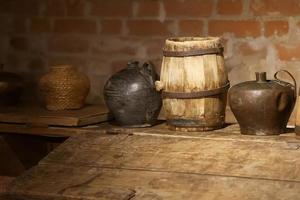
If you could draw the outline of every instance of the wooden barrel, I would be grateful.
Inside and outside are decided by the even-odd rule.
[[[188,131],[204,131],[217,129],[223,127],[225,123],[225,113],[227,92],[229,87],[229,83],[226,71],[224,66],[223,49],[220,38],[214,37],[200,38],[202,37],[180,37],[167,39],[164,47],[160,81],[156,81],[156,90],[162,90],[164,115],[171,130]]]

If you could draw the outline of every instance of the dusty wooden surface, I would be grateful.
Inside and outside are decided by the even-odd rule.
[[[38,164],[38,162],[50,153],[56,147],[64,142],[66,138],[41,137],[37,136],[16,134],[12,135],[13,134],[0,134],[0,176],[11,176],[15,177],[19,176],[32,167]]]
[[[166,130],[166,126],[163,124],[149,129],[130,129],[114,128],[103,131],[84,133],[72,137],[52,152],[36,166],[14,181],[10,188],[9,193],[9,198],[26,200],[33,199],[37,200],[58,199],[70,200],[81,199],[93,200],[100,199],[118,200],[125,199],[173,199],[229,199],[233,200],[244,199],[270,199],[274,200],[293,199],[300,199],[300,140],[292,133],[268,137],[244,136],[239,134],[239,129],[236,124],[215,132],[193,133],[175,132]]]
[[[61,127],[49,126],[51,127],[45,126],[40,126],[42,127],[34,126],[30,126],[23,124],[18,124],[0,123],[0,133],[6,133],[28,135],[33,135],[51,137],[68,137],[72,136],[88,131],[88,128],[86,127],[75,128],[69,127]]]
[[[0,133],[24,134],[51,137],[68,137],[85,132],[89,125],[93,124],[107,121],[112,118],[109,116],[107,108],[103,105],[91,105],[87,106],[82,109],[78,110],[58,111],[48,111],[38,106],[31,106],[21,105],[17,107],[10,107],[0,108]]]
[[[46,126],[42,124],[26,124],[4,123],[0,123],[0,133],[10,133],[15,134],[15,133],[27,135],[34,135],[50,137],[68,137],[83,133],[92,131],[93,132],[99,132],[101,133],[103,128],[113,127],[108,123],[106,121],[105,123],[101,123],[93,125],[90,125],[78,127],[74,127],[54,126]],[[231,111],[227,106],[226,113],[226,122],[229,123],[236,123],[236,120]],[[293,115],[290,119],[289,123],[290,125],[294,125],[295,121]],[[164,119],[164,115],[162,112],[161,118]],[[118,128],[117,129],[123,130],[125,129]]]
[[[25,124],[35,126],[47,125],[60,126],[83,126],[97,123],[109,120],[108,119],[108,109],[103,105],[87,105],[81,109],[77,110],[55,111],[49,111],[37,105],[22,105],[14,107],[0,107],[0,123],[6,123]]]

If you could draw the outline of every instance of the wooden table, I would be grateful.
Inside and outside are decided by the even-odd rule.
[[[85,105],[83,108],[75,110],[50,111],[41,106],[27,102],[13,106],[0,106],[0,176],[18,176],[28,169],[35,165],[51,151],[65,141],[68,137],[88,131],[89,125],[109,120],[110,116],[105,105]]]
[[[12,199],[35,200],[61,199],[68,200],[84,199],[89,200],[103,199],[116,200],[133,199],[152,200],[169,199],[173,200],[180,199],[212,199],[217,200],[221,199],[240,200],[254,199],[287,200],[300,199],[300,141],[293,132],[277,136],[264,137],[240,135],[238,125],[232,125],[220,130],[212,132],[195,133],[173,132],[167,130],[163,124],[152,128],[139,129],[106,128],[95,132],[91,131],[70,137],[65,143],[57,148],[37,165],[15,180],[9,190],[8,196]]]

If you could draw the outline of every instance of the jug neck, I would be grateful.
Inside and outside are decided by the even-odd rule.
[[[255,72],[256,78],[256,82],[262,83],[267,82],[266,73],[267,72]]]

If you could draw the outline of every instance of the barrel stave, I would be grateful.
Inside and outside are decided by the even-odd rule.
[[[227,84],[228,80],[227,74],[224,65],[224,59],[222,55],[218,54],[208,54],[208,55],[177,57],[164,56],[163,59],[161,71],[161,82],[163,90],[167,92],[182,92],[186,93],[204,91],[219,88]],[[222,127],[225,122],[225,112],[227,92],[225,92],[214,96],[202,98],[187,99],[165,98],[163,101],[163,106],[164,112],[170,127],[172,130],[191,131],[196,131],[211,130]],[[218,39],[212,39],[217,42],[211,42],[199,39],[192,42],[192,44],[186,45],[182,42],[171,41],[167,40],[164,50],[169,51],[187,51],[202,48],[222,47]],[[202,43],[200,48],[198,43]]]

